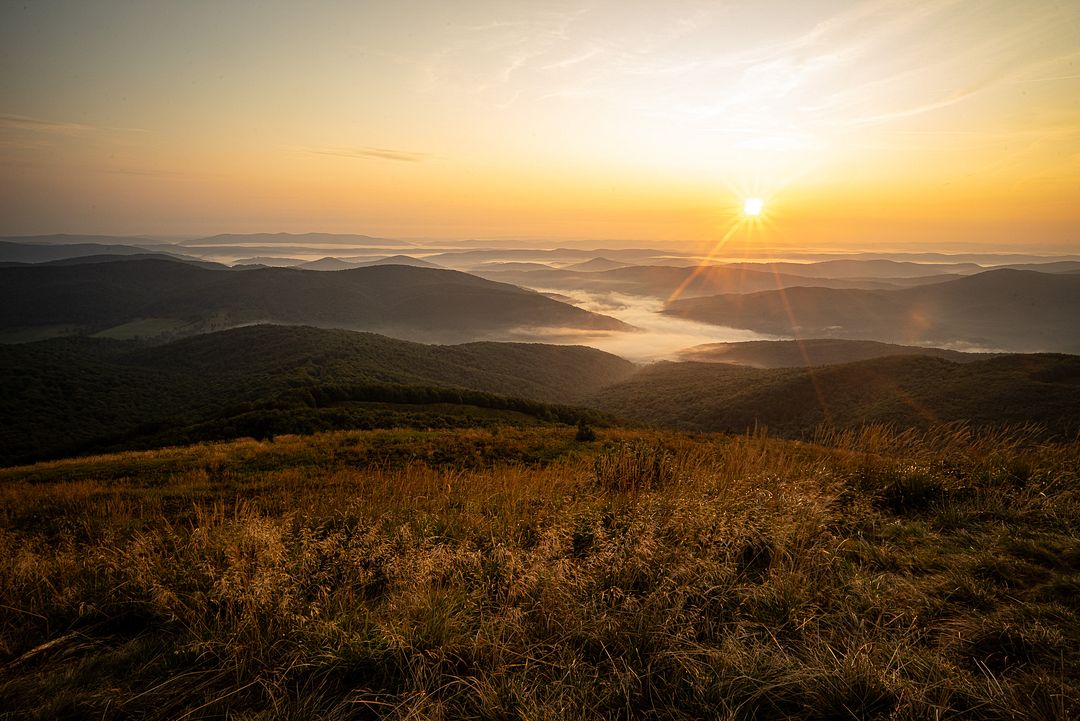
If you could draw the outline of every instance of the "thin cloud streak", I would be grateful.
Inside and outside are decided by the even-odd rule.
[[[312,154],[336,156],[350,158],[387,160],[405,162],[421,162],[429,158],[429,154],[396,149],[360,146],[362,147],[302,147],[301,151]]]
[[[0,113],[0,130],[26,131],[65,135],[82,135],[94,133],[145,133],[150,131],[140,128],[120,128],[46,119],[11,113]]]
[[[55,121],[8,113],[0,113],[0,128],[7,130],[16,130],[51,133],[70,135],[84,134],[95,130],[91,126],[75,123]]]

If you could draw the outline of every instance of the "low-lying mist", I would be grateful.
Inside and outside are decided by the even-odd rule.
[[[590,311],[613,317],[638,328],[641,332],[599,333],[569,329],[537,337],[533,334],[531,340],[550,343],[587,345],[641,363],[676,359],[680,350],[705,343],[789,339],[784,336],[764,334],[749,330],[707,324],[662,314],[663,300],[628,295],[616,292],[594,293],[569,291],[560,288],[557,293],[568,298],[568,302]]]

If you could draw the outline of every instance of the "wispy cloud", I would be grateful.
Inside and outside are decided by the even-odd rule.
[[[148,131],[140,128],[120,128],[46,119],[11,113],[0,113],[0,130],[24,131],[72,136],[99,133],[144,133]]]
[[[332,146],[328,147],[306,147],[300,148],[303,152],[320,155],[327,155],[350,158],[386,160],[406,162],[420,162],[429,158],[430,154],[403,150],[363,146]]]
[[[10,113],[0,113],[0,129],[51,133],[65,135],[78,135],[95,131],[95,127],[83,124],[49,120]]]

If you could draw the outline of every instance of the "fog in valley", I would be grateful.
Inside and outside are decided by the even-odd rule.
[[[700,344],[719,342],[734,342],[764,340],[780,340],[784,337],[754,332],[750,330],[720,326],[663,315],[664,301],[657,299],[642,298],[616,292],[602,293],[556,291],[579,307],[616,318],[633,326],[640,331],[598,334],[565,332],[531,337],[538,342],[583,344],[641,363],[676,359],[681,351]]]

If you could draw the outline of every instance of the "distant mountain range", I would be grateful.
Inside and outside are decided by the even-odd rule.
[[[742,262],[725,264],[725,267],[759,270],[816,278],[877,278],[894,280],[904,278],[922,278],[938,275],[969,275],[995,269],[1032,270],[1049,273],[1075,272],[1080,269],[1080,261],[1050,261],[1042,263],[1022,262],[1004,262],[992,265],[982,265],[971,262],[958,263],[954,262],[931,263],[882,259],[837,259],[805,263],[783,262]]]
[[[981,272],[987,268],[974,263],[923,263],[882,259],[837,259],[804,263],[788,262],[742,262],[725,264],[725,267],[762,271],[813,278],[881,278],[885,279],[912,278],[946,274],[960,275]]]
[[[331,271],[383,265],[403,265],[428,268],[441,268],[443,267],[422,259],[400,254],[373,260],[342,259],[334,257],[325,257],[318,260],[307,262],[301,262],[294,266],[301,269]]]
[[[454,393],[457,388],[547,403],[570,403],[634,372],[634,365],[620,358],[586,347],[506,343],[475,343],[453,346],[422,345],[371,334],[301,327],[250,326],[149,347],[138,342],[66,337],[29,344],[0,346],[0,376],[5,380],[0,402],[0,465],[92,448],[127,447],[251,434],[261,429],[293,432],[328,427],[346,427],[397,420],[384,406],[473,405],[536,414],[554,411],[526,403],[508,403],[481,395]]]
[[[627,263],[641,263],[657,257],[671,255],[670,251],[640,248],[610,248],[590,249],[566,248],[544,249],[502,248],[477,248],[475,249],[448,251],[427,257],[428,260],[450,267],[472,270],[486,263],[511,261],[516,262],[571,263],[587,261],[599,256]],[[687,261],[693,262],[688,256]]]
[[[238,271],[205,269],[188,263],[159,260],[135,260],[63,266],[40,265],[0,268],[0,330],[8,340],[24,340],[53,335],[176,336],[255,323],[270,322],[375,331],[400,337],[449,341],[506,336],[520,329],[567,329],[622,332],[633,328],[618,320],[581,309],[511,285],[496,283],[460,272],[398,265],[373,266],[330,273],[281,268],[267,268]]]
[[[678,300],[669,304],[666,313],[707,323],[797,337],[839,337],[908,344],[947,345],[962,343],[978,348],[1026,352],[1035,351],[1080,352],[1080,277],[1072,273],[1050,274],[1004,268],[931,285],[892,291],[798,287],[741,295],[729,294]]]
[[[589,260],[564,266],[562,270],[586,272],[597,272],[613,270],[619,268],[625,267],[631,264],[610,259],[603,257],[596,257]]]
[[[807,339],[780,341],[752,341],[703,344],[686,349],[679,354],[680,358],[687,361],[728,363],[759,368],[787,368],[832,365],[895,355],[919,355],[937,357],[959,363],[972,362],[988,358],[991,354],[969,353],[933,347],[909,346],[877,342],[840,339]]]
[[[925,427],[941,422],[964,421],[977,425],[1042,423],[1049,434],[1072,439],[1080,429],[1080,356],[1038,355],[1004,355],[962,364],[927,356],[893,356],[813,369],[759,369],[720,363],[666,362],[648,366],[626,380],[611,385],[586,400],[589,404],[628,419],[685,430],[743,432],[760,424],[786,437],[808,437],[819,424],[851,429],[869,423],[889,423],[901,427]]]
[[[342,246],[351,247],[374,246],[380,247],[411,246],[409,242],[397,239],[381,238],[355,234],[309,233],[300,234],[286,233],[254,233],[250,234],[222,234],[182,241],[178,245],[191,247],[210,246],[237,246],[248,245],[271,246],[275,245],[298,246]]]
[[[20,242],[13,240],[0,240],[0,262],[11,263],[45,263],[90,256],[105,256],[160,254],[187,260],[196,261],[201,260],[193,256],[183,254],[163,253],[157,249],[124,244],[91,242],[78,242],[72,243]],[[63,239],[67,236],[47,236],[51,238]],[[97,236],[85,236],[93,239]]]
[[[883,279],[877,278],[837,278],[809,277],[729,266],[681,267],[650,265],[629,265],[608,270],[594,271],[577,271],[564,269],[512,270],[477,268],[472,272],[488,279],[534,288],[602,293],[614,292],[666,300],[677,291],[681,299],[727,293],[748,293],[802,286],[815,287],[877,289],[896,289],[915,284],[940,282],[941,277]]]

